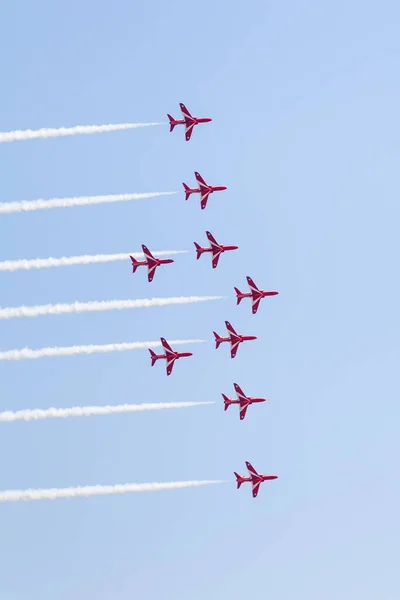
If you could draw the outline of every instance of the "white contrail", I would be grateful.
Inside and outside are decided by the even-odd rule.
[[[44,259],[25,259],[9,260],[0,262],[0,271],[12,271],[38,269],[65,266],[84,265],[101,263],[105,263],[117,261],[128,260],[130,255],[138,259],[144,258],[144,252],[136,253],[102,254],[94,255],[86,255],[66,257],[56,258],[51,257]],[[166,250],[164,251],[156,251],[152,252],[154,256],[158,257],[188,253],[188,250]]]
[[[0,412],[0,422],[28,421],[44,419],[64,418],[71,417],[85,417],[89,416],[117,414],[159,410],[177,409],[216,404],[212,400],[205,402],[192,402],[170,403],[152,403],[97,406],[80,406],[68,408],[28,409],[24,410]]]
[[[16,130],[8,132],[0,132],[0,143],[19,141],[41,138],[50,138],[64,136],[71,136],[83,134],[92,134],[132,129],[153,126],[161,125],[164,123],[125,123],[123,124],[91,125],[69,127],[51,128],[43,128],[36,130]]]
[[[35,359],[44,357],[67,356],[86,354],[116,352],[128,351],[132,350],[152,348],[157,348],[162,345],[160,341],[146,341],[144,342],[120,343],[97,345],[84,345],[65,347],[47,347],[36,350],[28,348],[24,348],[20,350],[10,350],[0,352],[0,360],[12,360]],[[204,343],[206,340],[194,339],[187,340],[173,340],[168,342],[173,346],[178,345],[200,343]]]
[[[178,192],[170,192],[134,193],[111,195],[105,195],[61,198],[54,198],[46,200],[41,199],[30,201],[21,201],[0,203],[0,214],[6,214],[57,208],[67,208],[77,206],[81,206],[108,203],[112,203],[144,199],[175,194]]]
[[[224,483],[227,482],[222,480],[201,480],[199,481],[165,482],[166,483],[145,483],[139,484],[135,483],[111,485],[102,485],[62,488],[39,489],[11,490],[0,492],[0,502],[11,502],[41,500],[47,499],[52,500],[60,498],[67,498],[97,496],[138,492],[150,492],[168,490],[172,490]]]
[[[14,318],[31,317],[77,313],[88,312],[97,312],[115,310],[120,310],[141,308],[160,307],[172,305],[181,305],[222,299],[222,296],[191,296],[189,297],[174,297],[145,299],[127,300],[118,300],[104,301],[76,302],[68,304],[54,304],[0,308],[0,320],[6,320]]]

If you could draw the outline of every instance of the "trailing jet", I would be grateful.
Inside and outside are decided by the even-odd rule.
[[[133,256],[130,256],[132,262],[133,274],[139,266],[148,266],[148,280],[150,283],[153,279],[157,267],[163,264],[173,263],[175,261],[172,259],[163,259],[155,258],[148,249],[145,245],[142,245],[143,252],[147,260],[141,261],[136,260]]]
[[[185,125],[185,135],[186,141],[190,140],[193,130],[194,126],[200,123],[205,123],[213,120],[210,118],[201,118],[192,116],[188,110],[183,103],[180,103],[180,108],[182,113],[183,119],[179,120],[175,120],[170,114],[167,115],[169,119],[170,128],[170,132],[172,132],[175,126],[179,124]]]
[[[279,477],[275,475],[268,475],[258,474],[254,468],[250,463],[246,461],[245,463],[249,473],[249,477],[244,477],[235,472],[233,473],[236,477],[237,485],[237,490],[245,482],[251,482],[252,486],[252,492],[253,498],[257,497],[258,492],[260,484],[265,481],[270,480],[276,479]]]
[[[276,291],[270,291],[260,290],[249,276],[247,276],[247,281],[250,288],[250,292],[246,293],[241,292],[238,288],[234,288],[236,293],[237,299],[237,304],[238,306],[243,298],[252,298],[252,313],[256,315],[260,302],[260,300],[265,297],[270,296],[278,295],[280,293]]]
[[[197,259],[199,259],[202,253],[206,253],[208,252],[212,253],[212,268],[214,269],[217,267],[220,256],[223,252],[238,249],[238,246],[234,245],[220,245],[209,231],[205,232],[210,243],[210,247],[201,247],[198,243],[194,242],[195,247],[197,255]]]
[[[231,347],[231,358],[235,358],[239,344],[244,341],[248,341],[257,339],[257,336],[250,336],[242,335],[237,333],[229,322],[225,320],[225,324],[228,331],[229,335],[228,337],[220,337],[215,331],[213,332],[215,339],[217,349],[221,343],[225,342],[229,342]]]
[[[168,377],[172,372],[175,360],[177,360],[182,357],[188,357],[194,354],[190,352],[181,352],[173,351],[169,344],[164,338],[160,338],[165,354],[156,354],[153,350],[149,349],[151,357],[151,366],[154,366],[157,360],[162,359],[166,360],[166,371]]]
[[[248,408],[250,404],[257,403],[265,402],[267,400],[264,398],[250,397],[246,396],[242,390],[237,383],[234,383],[234,387],[237,395],[238,400],[230,399],[225,394],[221,394],[224,400],[224,410],[226,411],[231,404],[236,404],[240,405],[239,413],[240,417],[240,421],[244,419]]]
[[[196,193],[200,194],[201,205],[201,209],[205,209],[210,194],[216,191],[223,191],[228,188],[225,186],[212,186],[207,184],[198,172],[194,172],[196,179],[199,184],[199,188],[191,188],[184,183],[182,184],[184,188],[185,192],[185,200],[188,200],[191,194]]]

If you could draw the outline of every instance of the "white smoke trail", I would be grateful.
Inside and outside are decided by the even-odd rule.
[[[35,359],[46,357],[67,356],[98,353],[119,352],[141,349],[156,348],[162,345],[160,341],[146,341],[144,342],[120,343],[97,345],[84,345],[65,347],[48,347],[35,350],[28,348],[24,348],[19,350],[0,351],[0,360],[12,360]],[[206,340],[194,339],[187,340],[173,340],[168,342],[173,346],[178,345],[200,343],[204,343]]]
[[[10,271],[38,269],[65,266],[83,265],[112,262],[117,261],[128,260],[130,255],[137,259],[142,259],[145,255],[142,253],[128,253],[110,254],[88,255],[54,258],[50,257],[46,259],[25,259],[9,260],[0,262],[0,271]],[[158,257],[188,253],[187,250],[167,250],[163,251],[152,252],[154,256]]]
[[[125,484],[88,486],[64,488],[13,490],[0,492],[0,502],[11,502],[41,500],[47,499],[52,500],[60,498],[67,498],[97,496],[138,492],[150,492],[168,490],[172,490],[224,483],[227,482],[222,480],[202,480],[198,481],[188,481],[159,483]]]
[[[77,313],[88,312],[97,312],[115,310],[120,310],[141,308],[160,307],[172,305],[181,305],[222,299],[222,296],[192,296],[188,297],[175,297],[127,300],[98,301],[82,302],[76,302],[68,304],[52,304],[32,306],[27,306],[0,308],[0,320],[6,320],[14,318],[31,317]]]
[[[103,406],[80,406],[68,408],[30,409],[15,411],[8,411],[0,412],[0,422],[28,421],[44,419],[64,418],[71,417],[81,417],[127,413],[159,410],[178,409],[215,404],[215,402],[208,401],[206,402],[159,403],[111,405]]]
[[[8,132],[0,132],[0,143],[19,141],[41,138],[50,138],[64,136],[71,136],[83,134],[92,134],[132,129],[153,126],[161,125],[164,123],[126,123],[122,124],[93,125],[85,126],[64,127],[56,128],[43,128],[36,130],[16,130]]]
[[[67,208],[77,206],[93,205],[107,203],[112,203],[144,199],[175,194],[178,192],[155,192],[151,193],[135,193],[111,195],[88,196],[78,197],[54,198],[47,200],[42,199],[30,201],[21,201],[0,203],[0,214],[6,214],[57,208]]]

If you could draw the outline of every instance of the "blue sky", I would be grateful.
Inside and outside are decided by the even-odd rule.
[[[197,196],[185,203],[183,195],[119,204],[3,216],[0,221],[0,259],[139,251],[143,242],[151,249],[192,249],[194,240],[204,243],[207,228],[223,243],[239,244],[240,250],[223,256],[214,272],[207,255],[197,262],[194,253],[178,256],[174,265],[161,268],[150,286],[142,270],[131,276],[130,262],[0,274],[1,306],[186,295],[226,295],[229,299],[192,306],[2,321],[0,349],[171,338],[203,338],[208,343],[190,348],[195,356],[177,364],[170,378],[159,364],[151,370],[148,351],[0,363],[1,409],[135,402],[216,400],[217,405],[178,411],[2,425],[0,439],[1,489],[200,479],[231,479],[249,459],[260,472],[279,474],[279,479],[263,485],[255,501],[246,485],[237,491],[234,483],[200,489],[98,498],[3,504],[0,511],[0,596],[8,600],[86,599],[227,598],[330,600],[399,598],[398,545],[400,531],[398,467],[399,445],[399,281],[398,277],[400,45],[398,30],[400,7],[396,1],[335,1],[216,3],[101,1],[54,3],[5,2],[2,8],[0,130],[127,122],[166,121],[167,111],[177,117],[180,100],[196,115],[213,117],[212,123],[197,127],[188,144],[180,127],[170,134],[167,126],[99,135],[0,144],[1,201],[113,193],[180,190],[182,181],[192,186],[196,169],[211,183],[229,186],[227,191],[212,196],[205,212],[200,210]],[[223,413],[221,392],[232,394],[235,380],[251,395],[267,396],[269,402],[249,409],[246,420],[240,423],[235,409]],[[255,317],[246,301],[237,308],[232,286],[243,288],[248,274],[263,288],[278,289],[281,295],[263,300]],[[259,340],[243,344],[232,361],[225,346],[215,351],[211,330],[223,332],[226,318],[242,333],[256,334]]]

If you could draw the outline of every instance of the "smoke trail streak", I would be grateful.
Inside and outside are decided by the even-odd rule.
[[[28,409],[24,410],[0,412],[0,422],[28,421],[44,419],[64,418],[73,417],[82,417],[126,413],[185,408],[215,404],[215,402],[210,401],[206,402],[159,403],[128,404],[118,405],[94,406],[80,406],[68,408]]]
[[[117,261],[128,260],[130,255],[138,259],[144,258],[144,253],[126,253],[112,254],[86,255],[66,257],[56,258],[50,257],[46,259],[25,259],[9,260],[0,262],[0,271],[10,271],[38,269],[65,266],[83,265],[105,263]],[[188,253],[188,250],[166,250],[152,252],[154,256],[158,257]]]
[[[57,208],[67,208],[75,206],[95,205],[97,204],[123,202],[127,201],[145,199],[156,197],[176,194],[178,192],[155,192],[151,193],[135,193],[111,195],[88,196],[78,197],[54,198],[47,200],[42,199],[30,201],[21,201],[0,203],[0,214],[6,214]]]
[[[0,320],[6,320],[14,318],[31,317],[77,313],[88,312],[97,312],[115,310],[120,310],[141,308],[160,307],[172,305],[181,305],[222,299],[222,296],[192,296],[188,297],[175,297],[127,300],[98,301],[84,302],[76,302],[69,304],[54,304],[0,308]]]
[[[10,502],[25,501],[42,500],[46,499],[51,500],[62,498],[84,497],[131,493],[136,492],[148,492],[155,491],[172,490],[224,483],[227,482],[222,480],[202,480],[198,481],[186,481],[178,482],[130,484],[103,485],[62,488],[11,490],[0,492],[0,502]]]
[[[83,355],[84,354],[89,355],[95,353],[120,352],[141,349],[156,348],[162,345],[160,341],[147,341],[143,342],[121,343],[98,345],[81,345],[66,347],[48,347],[35,350],[28,348],[17,350],[0,351],[0,360],[12,360],[35,359],[46,357]],[[178,345],[200,343],[204,343],[206,340],[192,339],[187,340],[173,340],[168,342],[172,345]]]
[[[127,123],[123,124],[94,125],[84,126],[65,127],[55,128],[43,128],[36,130],[16,130],[8,132],[0,132],[0,143],[19,141],[42,138],[48,138],[64,136],[71,136],[83,134],[92,134],[132,129],[153,126],[161,125],[164,123]]]

